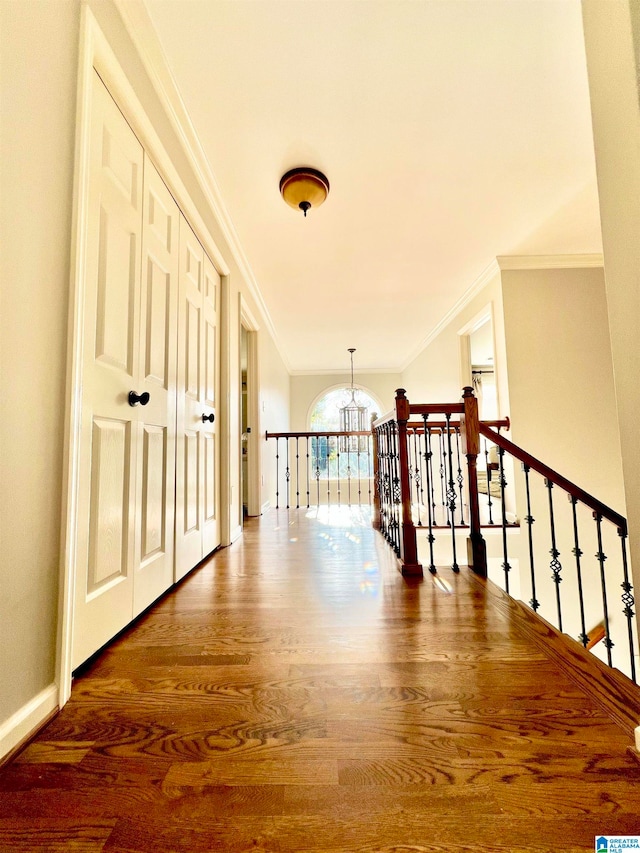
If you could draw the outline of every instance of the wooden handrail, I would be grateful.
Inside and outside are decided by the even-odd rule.
[[[340,437],[359,436],[366,437],[372,435],[369,430],[366,431],[308,431],[286,432],[265,432],[265,440],[272,438],[293,438],[316,437]]]
[[[594,513],[608,520],[618,528],[619,536],[627,537],[627,521],[624,517],[548,466],[503,436],[481,422],[479,426],[480,434],[492,441],[515,458],[545,478],[565,491],[573,498],[591,508]]]
[[[432,430],[445,430],[448,428],[453,431],[460,428],[460,421],[449,423],[445,421],[429,421],[426,426]],[[510,419],[507,417],[503,419],[481,421],[481,423],[491,427],[510,429]],[[417,421],[410,421],[406,424],[408,429],[419,432],[424,430],[424,423]]]

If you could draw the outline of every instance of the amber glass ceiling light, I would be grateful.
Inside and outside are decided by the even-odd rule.
[[[325,200],[329,191],[329,182],[325,175],[318,170],[308,167],[299,167],[289,171],[283,175],[280,181],[280,192],[287,204],[294,208],[302,210],[305,217],[309,209],[320,206]]]

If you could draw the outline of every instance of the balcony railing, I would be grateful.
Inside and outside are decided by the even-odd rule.
[[[373,500],[373,464],[371,431],[323,431],[294,432],[266,433],[266,439],[275,445],[275,508],[295,508],[325,505],[371,505]]]

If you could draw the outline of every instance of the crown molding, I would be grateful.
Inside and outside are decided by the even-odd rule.
[[[214,174],[170,69],[163,49],[143,0],[112,0],[140,58],[164,110],[200,185],[202,191],[246,283],[249,293],[256,304],[274,341],[286,369],[290,372],[290,364],[278,336],[269,311],[247,257],[243,249]]]
[[[351,372],[350,369],[319,369],[315,370],[309,369],[294,369],[290,371],[290,376],[350,376]],[[358,370],[354,370],[354,377],[365,377],[368,375],[388,375],[395,374],[399,375],[401,372],[401,368],[365,368]]]
[[[503,271],[537,269],[595,268],[604,266],[603,254],[593,253],[591,254],[534,255],[516,256],[498,256],[496,259],[499,269]]]
[[[426,347],[433,341],[464,307],[470,303],[501,271],[496,258],[488,265],[436,325],[432,330],[411,352],[401,367],[401,372],[407,369]]]

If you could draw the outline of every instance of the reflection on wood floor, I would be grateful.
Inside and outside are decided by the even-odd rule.
[[[446,570],[421,582],[404,580],[365,514],[323,510],[271,512],[247,523],[242,540],[214,555],[109,648],[75,681],[69,704],[13,762],[0,771],[0,851],[159,853],[211,851],[271,851],[277,853],[452,851],[593,851],[595,835],[640,834],[640,764],[630,749],[630,739],[530,639],[507,608],[464,568],[459,577]]]

